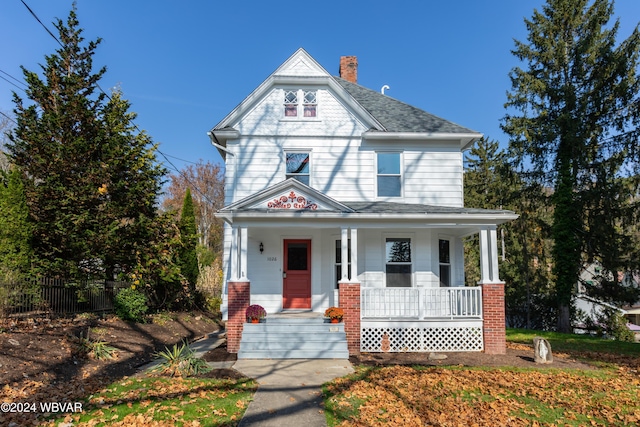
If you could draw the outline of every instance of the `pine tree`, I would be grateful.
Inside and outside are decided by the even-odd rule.
[[[527,65],[526,69],[516,68],[511,71],[512,88],[506,104],[510,111],[505,117],[503,128],[511,137],[511,148],[518,156],[518,164],[543,187],[552,189],[553,222],[551,230],[553,241],[553,268],[558,314],[558,329],[567,332],[571,330],[572,295],[584,263],[597,259],[603,260],[610,271],[633,267],[625,256],[629,241],[621,231],[621,225],[629,219],[633,208],[627,186],[621,183],[638,175],[639,155],[637,122],[640,118],[639,82],[637,78],[640,34],[637,26],[629,38],[615,46],[619,23],[608,26],[613,10],[613,3],[606,0],[548,0],[541,12],[535,11],[531,20],[524,20],[529,32],[526,44],[517,40],[513,54]]]
[[[70,13],[66,23],[58,19],[56,26],[62,48],[46,58],[46,64],[42,66],[42,79],[36,73],[23,68],[27,89],[28,104],[14,92],[16,125],[7,148],[12,160],[21,170],[30,218],[34,224],[33,249],[41,273],[66,277],[96,275],[111,277],[116,268],[131,269],[136,259],[136,248],[144,244],[145,228],[156,215],[155,203],[160,190],[164,169],[157,165],[151,139],[133,125],[134,114],[128,112],[129,104],[116,91],[111,98],[100,90],[98,82],[106,71],[104,67],[94,73],[92,59],[100,39],[85,44],[74,9]]]

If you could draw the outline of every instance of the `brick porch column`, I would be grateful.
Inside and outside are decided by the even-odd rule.
[[[506,354],[506,339],[505,306],[504,283],[482,283],[482,290],[483,312],[483,326],[484,352],[488,354]]]
[[[228,320],[226,324],[227,348],[228,353],[238,353],[243,329],[243,325],[246,321],[246,310],[250,303],[250,282],[246,281],[238,282],[234,282],[228,281]]]
[[[361,330],[360,288],[360,283],[339,283],[339,302],[340,306],[344,311],[344,315],[343,319],[347,340],[349,355],[356,355],[360,354]]]

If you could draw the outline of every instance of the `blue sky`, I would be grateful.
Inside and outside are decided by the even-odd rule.
[[[302,47],[333,75],[337,75],[340,55],[358,56],[358,83],[375,91],[388,84],[387,95],[479,132],[506,145],[507,139],[499,127],[509,86],[508,72],[519,63],[511,53],[513,39],[526,40],[524,19],[543,4],[543,0],[359,1],[325,0],[321,2],[246,0],[227,1],[179,0],[77,0],[77,12],[86,40],[103,39],[94,58],[94,67],[107,66],[108,70],[100,84],[103,89],[119,86],[137,114],[136,125],[148,132],[172,164],[159,157],[171,171],[200,159],[217,163],[222,161],[205,134],[239,103],[297,49]],[[11,80],[5,73],[22,80],[20,65],[38,72],[46,54],[52,54],[58,45],[32,16],[20,0],[3,0],[0,15],[0,110],[9,114],[13,108],[11,91],[15,90],[24,98],[24,93],[1,77]],[[65,21],[72,4],[70,0],[24,0],[56,36],[52,22],[58,17]],[[640,19],[640,0],[616,0],[615,16],[621,19],[620,37],[626,38]]]

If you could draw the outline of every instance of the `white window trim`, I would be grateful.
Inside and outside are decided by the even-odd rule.
[[[416,287],[415,268],[415,259],[416,259],[414,250],[416,246],[415,241],[415,233],[383,233],[381,242],[382,252],[382,257],[381,257],[383,273],[383,287],[387,289],[387,277],[386,268],[387,264],[386,257],[386,242],[388,238],[399,238],[410,239],[411,257],[411,274],[410,272],[411,280],[411,288]],[[399,265],[407,265],[403,263],[404,264],[396,264]]]
[[[331,235],[332,249],[332,255],[333,275],[335,276],[336,272],[336,268],[339,264],[341,266],[345,263],[339,263],[341,264],[335,263],[335,257],[336,253],[335,252],[336,248],[335,245],[337,241],[341,241],[341,235]],[[351,257],[351,251],[348,251],[347,260],[348,258],[347,266],[348,270],[351,269],[352,262],[348,259]],[[351,246],[351,238],[349,234],[348,241],[349,249]],[[341,277],[334,277],[338,283],[339,281],[340,283]],[[349,280],[352,280],[350,273],[349,275]],[[337,289],[339,288],[334,288]]]
[[[301,153],[305,153],[309,155],[309,171],[308,175],[309,177],[309,181],[308,186],[312,187],[313,181],[313,162],[314,164],[313,155],[313,151],[310,149],[283,149],[284,165],[284,179],[286,180],[288,175],[287,171],[286,158],[287,154]],[[296,175],[295,173],[290,175]]]
[[[374,182],[374,195],[376,199],[381,200],[393,199],[395,200],[399,199],[404,198],[404,152],[397,150],[376,150],[374,153],[375,158],[374,161],[374,169],[375,173]],[[378,176],[398,176],[396,175],[382,175],[378,174],[378,154],[392,154],[395,153],[399,154],[400,168],[400,196],[378,196]]]
[[[453,278],[454,270],[454,261],[455,259],[453,255],[455,252],[455,240],[453,236],[447,235],[439,235],[436,244],[436,259],[438,267],[438,287],[441,287],[440,266],[443,265],[449,265],[449,287],[453,287],[454,277]],[[440,262],[440,255],[439,250],[440,240],[445,240],[449,242],[449,262],[448,264]]]

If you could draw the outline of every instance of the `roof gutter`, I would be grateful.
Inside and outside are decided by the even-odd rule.
[[[393,132],[367,131],[362,134],[363,139],[370,140],[446,140],[450,141],[457,140],[462,142],[462,150],[468,149],[472,143],[483,137],[483,134],[474,132],[464,133],[425,132]]]
[[[211,144],[217,149],[229,154],[233,156],[236,154],[224,146],[220,144],[218,140],[213,131],[211,131],[206,133],[209,136]]]

